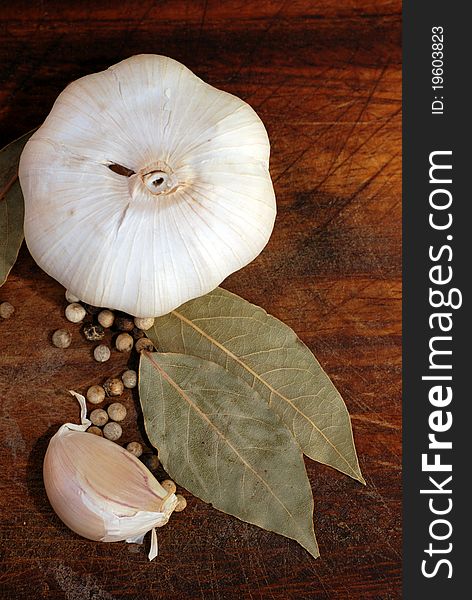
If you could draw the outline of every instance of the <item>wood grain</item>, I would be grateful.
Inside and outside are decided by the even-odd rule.
[[[401,12],[398,0],[184,1],[17,1],[0,3],[0,142],[1,146],[42,122],[65,84],[82,75],[99,70],[135,53],[163,53],[183,62],[209,83],[242,97],[257,110],[267,127],[272,145],[271,169],[279,204],[275,231],[264,253],[251,265],[228,279],[223,285],[288,323],[308,344],[341,391],[351,412],[356,443],[367,487],[308,459],[306,465],[315,495],[315,527],[322,557],[315,561],[294,542],[240,522],[187,495],[188,507],[159,532],[160,558],[148,564],[144,548],[136,545],[90,543],[67,530],[50,509],[42,486],[41,465],[47,443],[60,424],[77,416],[77,408],[66,389],[81,391],[126,367],[126,357],[115,353],[108,364],[98,365],[75,325],[73,345],[66,351],[51,347],[51,332],[64,325],[63,288],[37,268],[24,247],[0,297],[16,306],[15,318],[0,322],[1,524],[1,598],[104,599],[242,599],[389,600],[401,597],[401,353],[401,38]],[[142,428],[135,396],[125,398],[129,411],[123,441],[139,438]]]

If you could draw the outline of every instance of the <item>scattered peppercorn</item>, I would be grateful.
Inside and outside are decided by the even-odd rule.
[[[134,323],[136,326],[138,328],[145,331],[150,329],[154,324],[155,319],[153,317],[145,318],[141,318],[135,317],[134,319]]]
[[[172,480],[168,479],[161,482],[161,486],[169,493],[171,494],[176,492],[176,485]]]
[[[109,418],[107,413],[104,409],[98,408],[99,409],[94,409],[90,414],[89,418],[93,425],[100,426],[100,427],[106,424],[107,423]]]
[[[120,316],[122,317],[117,317],[115,320],[115,325],[117,329],[121,331],[128,332],[132,331],[134,327],[134,322],[132,318],[130,317],[126,317]]]
[[[97,319],[100,325],[105,328],[108,328],[112,326],[115,318],[115,316],[113,312],[107,309],[104,309],[98,313]]]
[[[147,454],[141,457],[141,459],[144,464],[150,471],[154,471],[158,469],[160,465],[160,462],[158,456],[154,454]]]
[[[78,303],[71,303],[66,307],[65,312],[65,316],[67,320],[73,323],[77,323],[83,320],[86,314],[86,311],[82,305]]]
[[[103,339],[105,335],[105,330],[101,325],[92,323],[88,323],[83,325],[83,333],[87,340],[92,341],[99,341]]]
[[[59,329],[54,332],[52,336],[52,342],[55,347],[60,348],[66,348],[70,346],[72,339],[72,334],[68,331],[63,329]]]
[[[140,353],[144,351],[153,352],[154,350],[154,346],[152,342],[149,338],[145,337],[142,338],[137,340],[135,344],[135,348],[138,353]]]
[[[137,340],[145,336],[145,332],[142,330],[135,327],[131,332],[135,340]]]
[[[88,401],[93,404],[99,404],[103,402],[105,398],[105,391],[103,387],[99,385],[92,385],[87,391],[86,397]]]
[[[82,302],[82,304],[88,314],[93,315],[97,314],[101,309],[102,308],[98,307]]]
[[[129,388],[127,389],[135,388],[137,384],[137,375],[136,371],[130,369],[130,370],[125,371],[122,375],[122,380],[124,387]]]
[[[115,345],[117,350],[121,352],[130,352],[133,347],[134,341],[131,335],[127,333],[122,333],[117,336],[115,341]]]
[[[95,348],[93,353],[94,357],[97,362],[104,362],[108,360],[109,360],[111,354],[110,350],[107,345],[101,344],[96,347]]]
[[[108,422],[103,429],[103,433],[104,437],[112,441],[116,441],[121,437],[122,433],[122,429],[118,422]]]
[[[187,504],[185,497],[180,494],[177,494],[176,497],[177,499],[177,503],[174,509],[175,512],[180,512],[184,510],[186,508]]]
[[[1,303],[0,304],[0,317],[4,319],[7,319],[13,316],[15,309],[11,303],[7,302],[3,302]]]
[[[103,385],[103,387],[107,396],[119,396],[123,393],[124,389],[124,385],[120,378],[108,378]]]
[[[70,290],[66,290],[65,295],[67,302],[72,303],[76,303],[80,301],[80,299],[69,291]]]
[[[143,453],[143,449],[142,445],[138,442],[133,441],[135,442],[131,442],[126,445],[126,451],[127,449],[130,453],[139,458],[142,454]]]
[[[127,412],[125,406],[119,402],[115,402],[110,405],[107,410],[109,416],[111,420],[119,422],[123,421],[125,419]]]
[[[86,431],[89,433],[91,433],[98,436],[103,437],[103,435],[102,430],[98,427],[94,425],[91,425]]]

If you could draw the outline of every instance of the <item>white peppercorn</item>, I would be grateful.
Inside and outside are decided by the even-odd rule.
[[[134,323],[136,326],[138,328],[145,331],[149,329],[154,325],[154,321],[155,321],[154,317],[145,318],[141,318],[135,317],[134,319]]]
[[[98,408],[93,410],[90,414],[89,418],[93,425],[99,426],[100,427],[106,424],[107,423],[109,418],[107,413],[104,409]]]
[[[70,290],[66,290],[65,295],[67,302],[72,303],[76,303],[80,301],[80,299],[69,291]]]
[[[137,374],[135,370],[129,370],[125,371],[122,375],[122,380],[124,387],[128,388],[129,389],[136,387],[137,383]]]
[[[89,418],[92,422],[92,423],[98,427],[103,427],[104,424],[108,422],[108,415],[107,411],[102,408],[97,408],[91,412]]]
[[[86,430],[87,432],[98,436],[103,437],[103,435],[102,430],[98,427],[94,425],[92,425]]]
[[[106,345],[102,344],[96,346],[93,353],[94,357],[97,362],[104,362],[108,360],[109,360],[111,354],[110,350]]]
[[[154,346],[152,342],[149,338],[145,337],[142,338],[137,340],[135,344],[135,350],[139,353],[143,352],[144,351],[153,352],[154,350]]]
[[[67,320],[73,323],[77,323],[83,320],[86,315],[86,311],[84,307],[80,304],[75,302],[68,305],[65,310],[65,316]]]
[[[111,420],[116,421],[122,421],[125,419],[127,412],[125,406],[119,402],[115,402],[110,405],[107,410],[109,416]]]
[[[86,396],[88,401],[93,404],[99,404],[103,402],[105,398],[105,391],[103,387],[99,385],[92,385],[87,391]]]
[[[54,332],[52,336],[52,342],[55,347],[60,348],[66,348],[70,346],[72,339],[72,334],[68,331],[63,329],[59,329]]]
[[[112,441],[116,441],[121,437],[122,433],[122,429],[119,423],[112,421],[114,422],[109,422],[105,425],[103,429],[103,433],[104,437]]]
[[[0,317],[4,319],[8,319],[8,318],[12,317],[15,311],[13,305],[8,302],[4,302],[0,303]]]
[[[111,310],[105,309],[98,313],[97,318],[99,324],[105,328],[108,328],[112,326],[115,318],[114,314]]]
[[[143,449],[142,445],[138,442],[133,441],[135,442],[131,442],[126,445],[126,451],[127,449],[130,453],[139,458],[142,454],[143,453]]]
[[[121,352],[129,352],[133,348],[134,342],[132,336],[127,333],[122,333],[117,336],[115,343],[116,349]]]
[[[103,385],[103,387],[107,396],[119,396],[123,393],[124,389],[124,385],[120,378],[108,378]]]
[[[177,503],[174,509],[175,512],[179,512],[183,511],[186,507],[187,506],[187,502],[184,496],[180,494],[175,495],[177,499]]]
[[[169,493],[171,493],[171,494],[176,492],[176,485],[172,480],[168,479],[161,482],[161,486]]]

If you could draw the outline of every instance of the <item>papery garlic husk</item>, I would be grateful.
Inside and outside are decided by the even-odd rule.
[[[62,426],[49,442],[43,465],[43,477],[48,498],[56,514],[71,530],[88,539],[105,542],[122,541],[141,543],[146,533],[152,530],[150,560],[157,556],[157,539],[154,528],[166,525],[177,503],[176,494],[169,494],[138,459],[119,445],[106,439],[85,432],[91,422],[85,418],[86,410],[84,396],[71,392],[79,400],[82,410],[81,425],[69,423]]]
[[[265,246],[273,229],[276,210],[274,193],[269,172],[269,140],[263,124],[253,109],[239,98],[206,84],[183,65],[167,57],[154,55],[138,55],[123,61],[102,72],[86,76],[70,84],[59,96],[46,120],[27,143],[20,160],[19,177],[25,200],[25,237],[29,250],[39,266],[87,304],[121,310],[138,317],[152,317],[165,314],[187,301],[213,290],[230,274],[253,260]]]

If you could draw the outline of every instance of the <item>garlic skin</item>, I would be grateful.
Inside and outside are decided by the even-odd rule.
[[[40,267],[88,304],[122,310],[137,317],[153,317],[165,314],[187,301],[211,291],[230,274],[252,261],[266,245],[273,228],[276,212],[275,197],[268,168],[270,145],[264,125],[251,107],[237,97],[208,85],[177,61],[159,55],[138,55],[125,60],[102,72],[86,76],[70,84],[59,96],[44,123],[33,135],[26,145],[20,160],[19,177],[25,200],[25,238],[30,252]]]
[[[166,524],[177,503],[176,494],[169,494],[138,459],[122,447],[102,437],[90,434],[85,431],[91,422],[85,418],[85,399],[81,395],[71,392],[79,400],[82,410],[81,425],[68,423],[62,426],[50,441],[43,464],[43,477],[48,499],[59,518],[72,530],[83,537],[96,541],[111,542],[115,541],[142,542],[147,531],[152,531],[151,548],[149,555],[151,561],[157,554],[157,539],[154,528]]]

